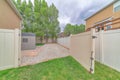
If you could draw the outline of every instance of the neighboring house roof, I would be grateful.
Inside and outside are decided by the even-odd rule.
[[[98,13],[105,9],[114,3],[118,1],[119,0],[115,0],[113,1],[109,4],[107,5],[103,8],[98,11],[92,15],[85,19],[86,20],[90,19],[92,17]]]
[[[10,6],[20,19],[22,20],[22,16],[21,15],[14,4],[12,0],[6,0],[6,1]]]

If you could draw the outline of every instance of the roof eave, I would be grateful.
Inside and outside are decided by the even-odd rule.
[[[14,4],[11,0],[6,0],[11,7],[20,19],[23,20],[22,16],[21,15]]]
[[[85,19],[85,21],[96,15],[98,13],[105,9],[111,5],[118,1],[119,0],[115,0],[113,1],[109,4],[105,6],[105,7],[101,9],[92,15]]]

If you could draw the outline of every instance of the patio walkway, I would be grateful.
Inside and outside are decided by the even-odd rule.
[[[21,66],[28,65],[30,65],[42,62],[57,58],[64,57],[68,56],[69,54],[69,50],[57,44],[45,44],[44,46],[40,47],[38,47],[34,50],[28,50],[22,51]]]

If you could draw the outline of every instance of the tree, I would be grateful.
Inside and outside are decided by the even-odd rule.
[[[58,19],[58,11],[54,4],[52,4],[49,8],[49,21],[50,27],[50,31],[52,42],[54,42],[55,41],[57,37],[57,33],[61,32],[60,31]]]
[[[79,25],[75,25],[67,24],[64,30],[65,35],[70,36],[70,34],[77,34],[85,31],[85,25],[81,24]]]
[[[54,40],[55,38],[56,40],[57,35],[60,31],[58,19],[58,11],[54,4],[53,4],[49,7],[46,1],[44,0],[35,0],[34,3],[34,7],[33,4],[31,1],[32,0],[28,0],[28,4],[26,1],[27,0],[16,0],[16,1],[14,0],[14,2],[21,14],[23,18],[24,28],[22,31],[25,32],[31,32],[36,34],[36,36],[39,36],[42,43],[42,41],[45,37],[47,43],[48,41],[49,40],[47,39],[52,38],[53,42]]]

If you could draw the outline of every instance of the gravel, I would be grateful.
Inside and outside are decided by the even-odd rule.
[[[57,44],[45,44],[44,46],[40,47],[38,47],[34,50],[28,50],[22,51],[21,66],[30,65],[32,65],[38,63],[43,62],[57,58],[59,58],[69,56],[69,50]]]

